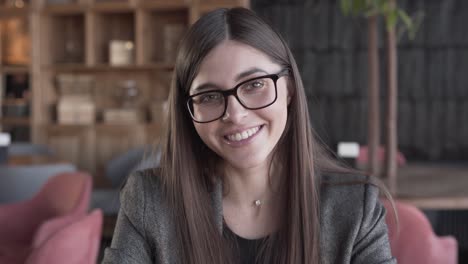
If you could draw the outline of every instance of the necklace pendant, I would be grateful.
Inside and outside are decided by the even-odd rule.
[[[255,200],[254,203],[255,206],[258,207],[262,205],[262,204],[261,200]]]

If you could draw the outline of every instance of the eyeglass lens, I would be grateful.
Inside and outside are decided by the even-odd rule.
[[[276,98],[276,84],[272,77],[264,77],[251,80],[237,87],[237,92],[236,97],[243,107],[250,109],[258,109],[266,106],[272,103]],[[192,115],[195,120],[201,122],[208,122],[220,118],[223,114],[225,110],[227,101],[227,96],[225,97],[220,91],[211,91],[213,92],[208,92],[192,97],[189,103]]]

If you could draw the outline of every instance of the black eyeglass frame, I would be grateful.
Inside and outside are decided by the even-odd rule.
[[[227,101],[228,96],[234,96],[237,100],[245,109],[252,110],[256,110],[260,109],[265,108],[275,103],[277,99],[277,80],[281,77],[289,75],[289,68],[284,68],[279,73],[275,74],[270,74],[256,77],[243,81],[235,86],[236,87],[226,90],[213,90],[205,91],[191,95],[187,96],[186,106],[193,121],[199,123],[207,123],[215,121],[219,119],[225,115],[227,109],[228,103],[228,99]],[[274,81],[275,96],[274,100],[270,103],[264,106],[260,107],[251,108],[246,106],[239,98],[237,92],[239,87],[240,87],[246,83],[251,82],[258,79],[263,79],[265,78],[270,78]],[[210,93],[214,92],[218,92],[223,95],[224,101],[224,109],[221,115],[218,117],[208,121],[199,121],[195,119],[191,109],[191,102],[192,98],[203,94]]]

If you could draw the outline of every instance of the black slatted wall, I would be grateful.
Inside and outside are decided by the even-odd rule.
[[[421,10],[424,14],[424,19],[414,41],[402,36],[399,42],[399,148],[411,160],[468,160],[468,0],[403,0],[398,3],[411,14]],[[309,101],[309,106],[315,128],[321,137],[332,147],[338,142],[352,140],[364,144],[367,134],[367,27],[365,19],[343,17],[335,0],[252,0],[252,8],[281,32],[289,44],[301,70]],[[384,34],[382,29],[380,35],[382,84],[381,89],[382,114],[385,107],[385,65]]]

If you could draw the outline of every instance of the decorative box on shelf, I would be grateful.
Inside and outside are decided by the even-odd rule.
[[[84,74],[67,74],[58,74],[55,79],[57,88],[61,96],[91,96],[94,83],[94,77],[90,75]]]
[[[103,117],[104,123],[109,124],[138,124],[144,122],[144,115],[140,109],[136,108],[114,108],[112,109],[108,109],[104,110]]]
[[[111,40],[109,46],[109,59],[110,65],[114,66],[118,66],[129,65],[134,63],[134,42],[126,40]]]
[[[58,124],[74,125],[90,125],[95,123],[96,109],[95,104],[90,97],[84,96],[65,96],[61,97],[58,103],[57,108]]]
[[[0,48],[2,53],[2,63],[6,64],[15,65],[28,65],[30,62],[30,58],[31,40],[28,32],[29,30],[28,25],[29,25],[27,20],[23,18],[11,18],[3,21],[0,25],[2,33],[2,43]]]
[[[2,111],[4,116],[7,117],[26,117],[30,114],[30,109],[28,100],[21,98],[13,99],[9,98],[4,101],[2,105]]]

